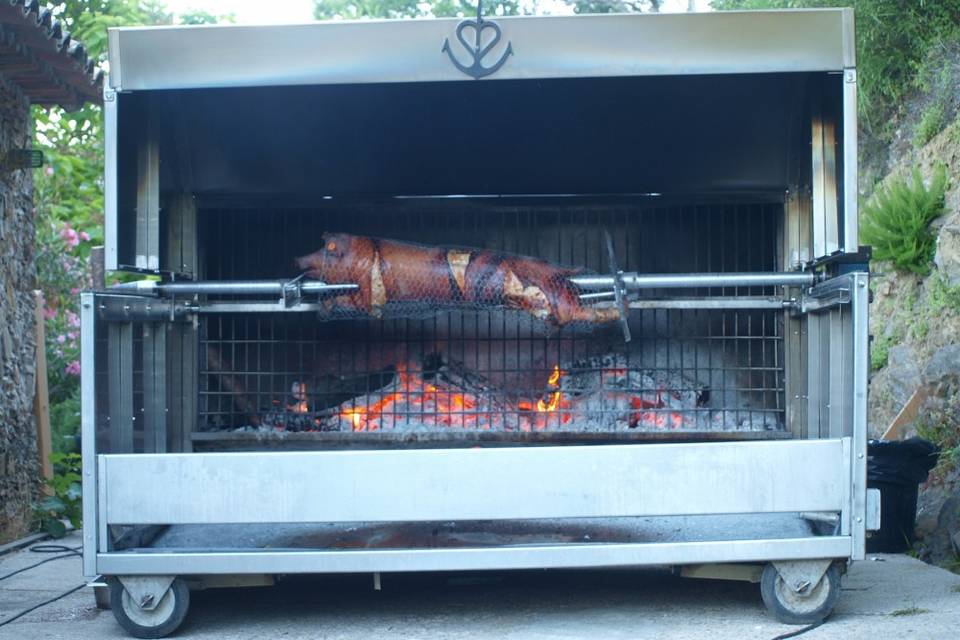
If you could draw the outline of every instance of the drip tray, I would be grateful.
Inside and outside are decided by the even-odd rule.
[[[176,525],[163,528],[147,547],[127,550],[146,551],[190,551],[378,549],[454,548],[547,545],[574,543],[657,543],[799,538],[813,537],[815,533],[811,525],[797,514],[745,514],[731,515],[530,520],[390,523],[351,523]]]
[[[566,445],[605,444],[742,441],[791,439],[792,434],[785,430],[743,431],[684,431],[680,430],[601,432],[563,432],[551,431],[529,432],[496,432],[451,430],[437,431],[333,432],[299,432],[262,430],[252,431],[224,431],[196,432],[191,435],[194,451],[230,451],[368,449],[425,448],[458,448],[478,446]]]

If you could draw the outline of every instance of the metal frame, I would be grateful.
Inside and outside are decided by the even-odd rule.
[[[488,54],[488,62],[499,59],[511,41],[515,52],[499,70],[482,81],[512,79],[821,71],[842,71],[853,54],[852,31],[844,28],[852,19],[852,9],[753,12],[724,12],[678,15],[637,14],[495,18],[502,31],[501,44]],[[445,40],[454,36],[460,19],[432,19],[409,21],[343,21],[281,26],[149,27],[110,29],[110,86],[118,91],[339,83],[420,82],[469,80],[441,49]],[[224,59],[223,51],[244,52]]]

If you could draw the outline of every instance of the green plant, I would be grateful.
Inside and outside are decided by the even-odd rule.
[[[889,358],[889,352],[892,347],[902,342],[905,335],[905,329],[902,322],[894,321],[888,332],[874,338],[870,346],[870,359],[871,371],[876,372],[886,366]]]
[[[935,248],[935,237],[928,225],[943,213],[947,179],[947,171],[941,163],[934,168],[929,188],[925,186],[919,170],[914,168],[911,183],[901,177],[893,178],[890,183],[878,190],[864,208],[861,226],[861,237],[864,243],[872,245],[874,258],[878,260],[890,260],[900,270],[926,275],[929,271]]]
[[[936,408],[923,414],[916,424],[917,435],[935,444],[940,450],[937,464],[932,473],[941,478],[960,465],[960,401],[955,394],[951,394],[941,407]]]
[[[928,305],[931,312],[935,313],[939,313],[945,310],[949,310],[960,313],[960,285],[950,285],[946,278],[939,274],[937,277],[933,277],[929,280],[928,297]]]
[[[77,454],[53,453],[50,458],[54,466],[54,477],[45,482],[51,493],[34,505],[34,512],[39,522],[40,528],[56,538],[64,537],[66,530],[63,520],[68,520],[75,529],[81,528],[82,519],[81,457]]]
[[[924,111],[915,129],[913,142],[915,147],[919,148],[925,145],[945,127],[946,123],[946,113],[943,104],[938,101],[929,105]]]

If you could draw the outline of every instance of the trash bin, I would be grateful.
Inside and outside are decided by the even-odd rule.
[[[881,528],[867,539],[867,552],[903,552],[911,548],[914,541],[914,530],[917,508],[918,484],[926,480],[929,471],[936,465],[939,449],[930,442],[916,437],[902,441],[882,441],[872,440],[868,442],[867,486],[881,491]]]

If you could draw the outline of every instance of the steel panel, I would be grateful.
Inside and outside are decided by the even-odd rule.
[[[483,60],[488,66],[499,59],[510,41],[514,54],[490,79],[598,77],[652,75],[747,73],[843,70],[845,65],[844,10],[826,9],[760,12],[726,12],[687,14],[646,14],[495,18],[502,29],[502,42]],[[445,39],[453,38],[458,19],[428,19],[400,21],[343,21],[281,26],[229,26],[128,28],[110,30],[110,86],[125,90],[343,83],[414,82],[468,80],[441,50]]]
[[[85,525],[82,530],[83,540],[83,574],[87,579],[96,576],[96,564],[98,521],[97,517],[96,432],[95,326],[96,318],[94,293],[84,292],[81,296],[80,314],[81,318],[81,425],[82,485],[83,499],[82,514]]]
[[[118,193],[117,170],[117,96],[114,90],[107,88],[104,92],[103,112],[104,116],[104,224],[105,268],[108,272],[118,270],[118,223],[117,200]]]
[[[106,575],[190,574],[194,575],[263,573],[267,574],[379,572],[601,567],[692,564],[722,562],[760,562],[774,560],[845,558],[850,555],[850,537],[821,537],[765,540],[630,544],[577,544],[454,549],[402,549],[380,550],[216,552],[208,553],[185,552],[114,553],[98,555],[98,567]]]
[[[869,273],[857,273],[850,276],[854,284],[852,289],[853,297],[851,308],[853,332],[852,350],[853,362],[852,453],[851,469],[852,473],[852,511],[855,520],[850,524],[853,542],[852,558],[858,561],[865,558],[867,494],[867,429],[868,355]]]
[[[856,69],[846,69],[844,76],[843,99],[843,162],[844,200],[843,204],[844,242],[844,251],[848,253],[856,253],[859,249],[858,200],[859,194],[858,181],[857,85]]]
[[[687,515],[841,510],[843,493],[849,477],[849,461],[843,459],[841,440],[426,450],[110,455],[99,458],[106,470],[106,511],[108,524],[150,524],[482,520],[571,517]],[[159,487],[158,491],[144,491],[144,487]]]

